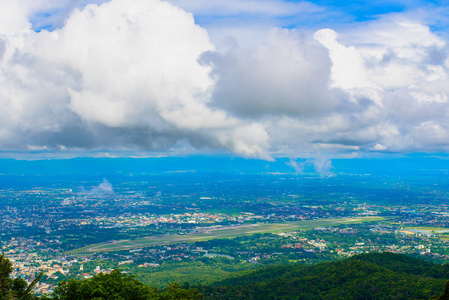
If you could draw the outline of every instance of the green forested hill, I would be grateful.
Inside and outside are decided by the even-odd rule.
[[[388,253],[377,253],[360,255],[342,261],[330,262],[307,266],[302,265],[274,266],[236,274],[232,277],[207,287],[199,287],[207,299],[429,299],[433,296],[441,294],[445,281],[449,279],[448,265],[438,265],[403,255]]]
[[[68,299],[92,300],[121,299],[159,299],[163,300],[178,299],[216,299],[352,299],[427,299],[442,300],[449,299],[449,265],[439,265],[403,255],[388,253],[374,253],[355,256],[344,260],[310,265],[295,265],[273,266],[233,273],[230,277],[206,286],[199,286],[198,289],[173,283],[164,288],[159,289],[145,285],[132,275],[115,270],[108,274],[101,273],[87,279],[61,281],[53,294],[40,297],[30,295],[34,282],[29,287],[27,282],[19,279],[11,280],[12,265],[3,253],[0,257],[0,299]],[[40,275],[35,281],[39,281]]]
[[[351,259],[359,260],[372,263],[378,266],[384,267],[390,270],[397,272],[401,272],[410,274],[419,275],[426,277],[449,279],[449,264],[440,265],[431,263],[423,260],[404,255],[397,254],[385,252],[386,253],[377,253],[363,254],[352,257]]]

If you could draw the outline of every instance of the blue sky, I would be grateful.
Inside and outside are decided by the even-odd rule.
[[[239,157],[272,160],[278,157],[314,159],[342,157],[346,158],[384,156],[420,153],[446,153],[449,149],[449,102],[448,1],[382,1],[172,0],[168,2],[157,0],[62,0],[14,1],[0,0],[0,119],[0,153],[5,157],[148,156],[195,155],[234,155]]]
[[[325,27],[339,27],[377,19],[383,15],[419,12],[423,15],[437,10],[445,11],[449,5],[448,1],[315,1],[299,1],[295,0],[287,1],[277,0],[256,2],[244,0],[240,1],[200,1],[172,0],[170,2],[194,14],[195,22],[203,27],[216,26],[226,21],[248,23],[267,22],[271,25],[286,28],[319,29]],[[82,1],[62,1],[57,5],[51,5],[30,15],[30,21],[35,31],[44,29],[52,31],[63,26],[65,20],[74,8],[83,9],[86,5],[93,4],[99,5],[108,1],[102,0],[86,0]],[[253,2],[255,7],[262,6],[264,2],[279,7],[282,12],[270,11],[265,11],[261,9],[257,9],[241,4]],[[435,19],[426,19],[427,26],[446,27],[445,23]],[[291,5],[302,5],[309,8],[301,12],[287,9]]]
[[[302,13],[292,10],[290,14],[287,9],[281,13],[267,11],[263,12],[249,9],[233,10],[234,14],[228,13],[229,9],[222,9],[228,6],[225,1],[208,1],[210,6],[216,7],[213,9],[203,9],[209,5],[204,1],[191,1],[198,4],[186,4],[190,1],[180,1],[172,0],[173,3],[181,6],[194,13],[196,21],[203,26],[208,26],[209,24],[222,21],[220,19],[228,17],[235,20],[244,19],[251,21],[256,22],[258,17],[263,18],[273,17],[278,20],[280,26],[288,28],[321,28],[324,26],[337,26],[372,20],[386,14],[411,13],[419,10],[424,15],[426,11],[430,12],[437,9],[441,10],[447,7],[448,1],[294,1],[261,1],[261,3],[272,3],[280,7],[291,5],[302,5],[309,8]],[[250,1],[240,1],[240,3],[248,2]],[[238,6],[239,1],[236,1],[236,6]],[[213,4],[223,2],[218,5]]]

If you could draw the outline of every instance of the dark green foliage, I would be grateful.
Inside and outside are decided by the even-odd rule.
[[[203,294],[210,299],[236,299],[240,298],[249,299],[428,299],[440,293],[445,280],[449,278],[444,276],[447,266],[442,266],[418,260],[402,255],[387,253],[381,254],[369,254],[357,256],[343,261],[322,263],[310,266],[299,265],[279,266],[268,267],[231,277],[216,284],[212,287],[200,287]]]
[[[441,295],[434,298],[434,299],[439,300],[449,300],[449,281],[447,281],[444,286],[444,287],[443,291]]]
[[[54,298],[62,300],[82,300],[86,299],[105,300],[123,300],[127,299],[132,300],[141,300],[148,299],[157,293],[156,289],[143,284],[132,276],[122,273],[118,270],[114,270],[109,274],[103,274],[101,273],[88,279],[82,280],[76,280],[72,279],[68,281],[64,281],[60,282],[54,293]]]
[[[33,281],[29,286],[25,280],[17,278],[12,280],[10,276],[13,270],[11,262],[6,258],[4,252],[0,257],[0,300],[31,300],[37,298],[32,293],[32,291],[43,275],[43,273],[39,274]]]
[[[167,300],[183,299],[190,300],[202,299],[203,295],[199,293],[197,289],[185,289],[179,285],[180,284],[174,282],[167,287],[166,290],[156,296],[154,299]]]
[[[15,294],[18,298],[20,298],[25,295],[26,290],[28,286],[28,284],[25,280],[20,278],[17,278],[12,281],[12,285],[11,289]]]
[[[11,290],[12,280],[10,277],[10,275],[12,271],[12,265],[10,261],[6,258],[4,252],[0,257],[0,300],[11,299],[12,299],[12,292]]]
[[[440,265],[431,263],[423,260],[404,255],[397,254],[385,252],[386,253],[377,253],[363,254],[352,257],[351,259],[355,259],[370,262],[396,272],[400,272],[428,277],[445,279],[449,279],[449,264]]]
[[[255,269],[261,266],[247,263],[243,264],[237,260],[230,260],[226,258],[208,258],[204,257],[193,261],[165,261],[160,267],[154,268],[135,268],[129,272],[137,276],[143,283],[159,288],[165,287],[170,283],[174,281],[183,283],[187,281],[193,285],[208,285],[227,277],[236,272],[237,272],[249,269]]]
[[[114,270],[109,274],[105,274],[101,273],[88,279],[63,281],[59,283],[53,294],[53,299],[64,300],[141,300],[152,299],[159,300],[190,299],[195,300],[204,297],[195,289],[184,289],[179,284],[175,283],[170,284],[166,289],[160,292],[155,288],[146,285],[137,280],[134,276],[122,273],[118,270]]]
[[[431,272],[434,276],[430,275],[430,277],[439,278],[447,278],[440,273],[443,271],[442,266],[438,265],[419,259],[414,258],[409,256],[386,252],[384,253],[378,253],[362,254],[355,256],[349,259],[363,261],[372,263],[378,266],[383,267],[396,272],[400,272],[417,275],[429,275]]]
[[[257,271],[250,270],[233,274],[233,275],[226,279],[214,284],[214,286],[225,285],[227,286],[244,285],[250,284],[258,282],[264,282],[278,278],[285,277],[288,273],[293,271],[297,273],[301,273],[301,270],[308,268],[303,265],[291,265],[289,266],[270,266],[262,268]]]

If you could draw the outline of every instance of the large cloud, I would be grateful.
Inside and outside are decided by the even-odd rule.
[[[200,148],[227,149],[242,155],[268,158],[268,137],[263,127],[253,122],[246,122],[229,116],[223,111],[209,108],[210,93],[215,81],[210,75],[211,67],[197,62],[201,54],[214,49],[205,30],[195,24],[193,16],[168,3],[155,0],[115,0],[101,5],[89,5],[81,10],[74,9],[62,28],[51,32],[44,30],[37,32],[31,30],[31,25],[23,20],[2,33],[3,49],[0,78],[1,84],[0,99],[2,106],[0,144],[3,149],[76,148],[93,148],[166,150],[181,140]]]
[[[230,39],[216,51],[205,29],[195,24],[193,15],[167,2],[156,0],[125,0],[97,1],[85,7],[84,1],[1,1],[0,23],[0,148],[4,151],[28,150],[71,151],[82,153],[89,151],[164,151],[228,151],[242,156],[269,159],[274,155],[299,156],[332,153],[361,153],[385,151],[449,151],[448,97],[449,93],[449,61],[446,41],[417,20],[394,15],[363,23],[342,30],[323,29],[312,33],[295,29],[270,29],[261,43],[245,47]],[[265,1],[262,8],[253,7],[254,1],[245,10],[262,9],[258,14],[268,14],[274,1]],[[286,3],[273,14],[282,14],[282,9],[292,5],[299,10],[315,8],[304,3],[300,5]],[[235,4],[224,14],[232,14]],[[50,11],[50,19],[40,17]]]
[[[342,39],[353,45],[347,46],[338,41],[337,34],[329,29],[318,31],[315,36],[328,50],[333,65],[332,70],[333,87],[346,91],[354,104],[360,107],[365,102],[371,102],[370,107],[357,114],[357,121],[351,124],[354,128],[347,132],[337,131],[334,140],[346,140],[367,147],[371,145],[373,150],[412,151],[431,151],[447,149],[447,128],[449,124],[447,120],[448,107],[447,98],[449,90],[447,48],[446,42],[431,32],[427,26],[401,18],[385,18],[349,32]]]
[[[214,65],[214,71],[219,79],[214,91],[213,105],[228,110],[239,116],[247,117],[269,115],[313,115],[334,110],[339,106],[338,91],[331,92],[329,87],[331,63],[327,51],[316,42],[294,30],[276,29],[270,31],[265,42],[260,46],[249,49],[240,48],[236,45],[223,54],[214,53],[207,57]]]

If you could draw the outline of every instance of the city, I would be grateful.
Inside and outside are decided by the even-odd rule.
[[[360,175],[361,185],[350,192],[336,189],[348,180],[346,174],[325,178],[320,176],[274,175],[244,176],[228,175],[216,191],[212,191],[211,186],[217,186],[217,180],[206,176],[183,175],[183,180],[174,181],[173,176],[179,179],[179,175],[161,176],[157,181],[153,175],[150,185],[143,175],[122,181],[115,179],[113,184],[105,179],[73,181],[67,186],[66,179],[30,188],[24,183],[0,191],[3,207],[0,212],[2,249],[14,265],[13,275],[30,281],[44,270],[44,276],[36,291],[41,294],[52,293],[58,282],[72,278],[89,278],[98,273],[109,273],[116,268],[137,276],[143,282],[160,288],[174,281],[196,285],[210,283],[236,271],[257,269],[264,266],[296,263],[309,264],[342,259],[361,253],[388,252],[405,254],[438,263],[446,263],[449,258],[449,206],[437,198],[444,198],[447,192],[442,186],[429,195],[428,189],[417,186],[411,191],[405,182],[401,188],[395,181],[377,192],[388,195],[406,187],[409,193],[414,193],[415,200],[407,205],[400,199],[378,201],[376,193],[368,197],[366,192],[375,180]],[[247,186],[256,182],[259,190],[249,190]],[[286,192],[277,194],[280,184]],[[29,184],[35,185],[34,176]],[[298,177],[302,180],[298,187]]]

